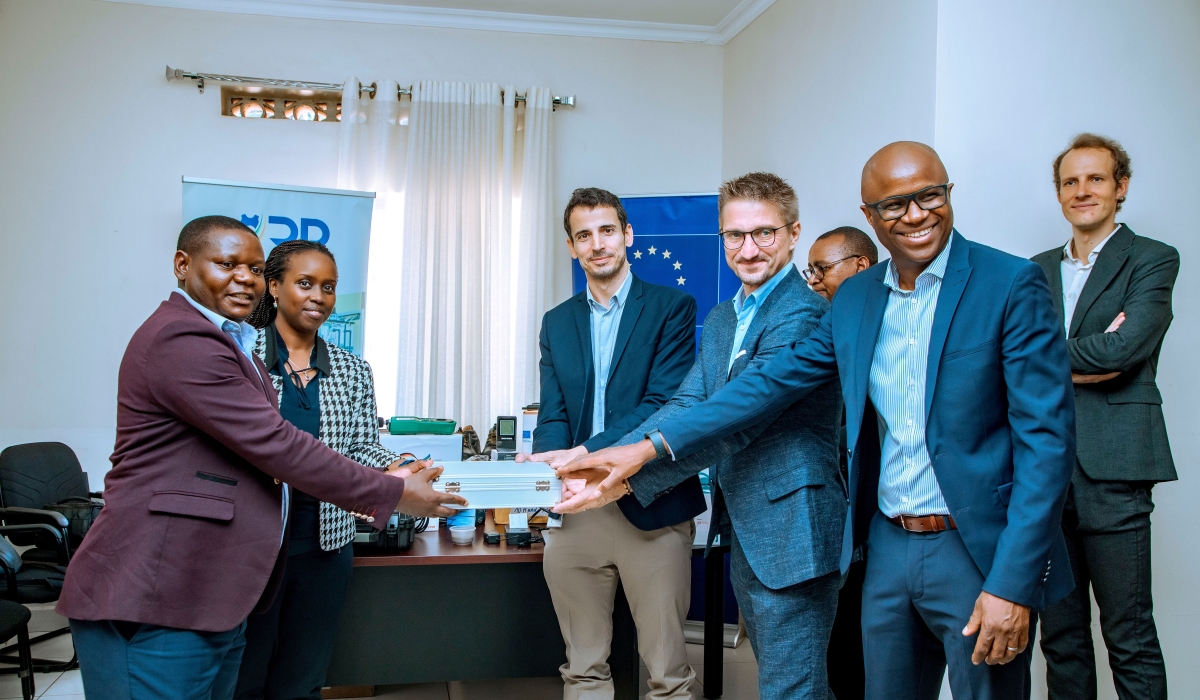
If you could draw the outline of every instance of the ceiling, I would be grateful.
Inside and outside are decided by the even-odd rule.
[[[588,18],[602,20],[617,20],[706,26],[715,28],[740,4],[742,0],[369,0],[378,4],[523,14],[554,17]],[[349,0],[334,0],[341,3]]]
[[[422,26],[434,26],[501,31],[715,44],[725,44],[776,0],[109,0],[118,2],[237,13]]]

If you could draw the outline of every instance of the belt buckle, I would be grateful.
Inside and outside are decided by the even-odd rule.
[[[901,526],[906,532],[921,533],[935,533],[940,532],[946,529],[938,519],[940,516],[920,516],[900,514]],[[908,523],[911,517],[914,526],[910,527]]]

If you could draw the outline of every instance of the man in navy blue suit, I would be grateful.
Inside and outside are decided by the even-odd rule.
[[[681,291],[644,282],[632,274],[625,251],[634,238],[620,199],[605,190],[584,187],[574,192],[563,216],[569,252],[581,264],[588,288],[545,314],[540,334],[540,407],[533,442],[534,459],[559,466],[582,454],[609,446],[644,421],[672,397],[695,361],[696,299]],[[565,700],[600,700],[614,696],[607,660],[611,641],[613,606],[618,579],[623,585],[637,629],[640,653],[649,673],[649,700],[690,700],[694,674],[687,660],[682,626],[690,604],[690,565],[695,517],[707,508],[698,478],[694,474],[648,507],[629,497],[590,512],[563,517],[562,526],[548,531],[543,569],[566,644],[567,663],[562,666]]]
[[[705,402],[665,422],[642,442],[581,457],[559,472],[586,479],[558,509],[567,513],[605,502],[628,487],[627,477],[656,456],[684,457],[729,434],[745,431],[835,376],[840,378],[846,409],[850,467],[850,510],[843,535],[842,568],[845,572],[856,545],[866,544],[862,618],[868,699],[936,699],[948,664],[954,697],[980,699],[1029,697],[1031,617],[1072,590],[1073,583],[1060,524],[1065,495],[1075,465],[1074,408],[1066,346],[1045,275],[1036,264],[969,241],[954,231],[949,178],[936,152],[921,143],[897,142],[882,148],[863,167],[862,210],[892,258],[845,281],[818,329],[762,367],[745,372]]]

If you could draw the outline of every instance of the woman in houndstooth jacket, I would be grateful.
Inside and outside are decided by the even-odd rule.
[[[273,249],[265,265],[268,291],[248,321],[260,330],[255,350],[271,373],[284,418],[345,456],[369,467],[398,469],[398,456],[380,445],[372,372],[367,362],[321,339],[316,332],[332,313],[336,297],[337,269],[332,253],[320,243],[297,240],[282,243]],[[248,618],[246,645],[235,696],[238,700],[320,698],[342,604],[352,569],[355,516],[293,488],[290,492],[290,538],[286,573],[278,595],[268,612]]]

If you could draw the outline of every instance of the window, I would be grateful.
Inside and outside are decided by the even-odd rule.
[[[296,121],[337,122],[341,119],[341,94],[336,91],[326,91],[303,89],[274,88],[238,85],[234,86],[222,86],[222,115],[243,118],[287,119]]]

